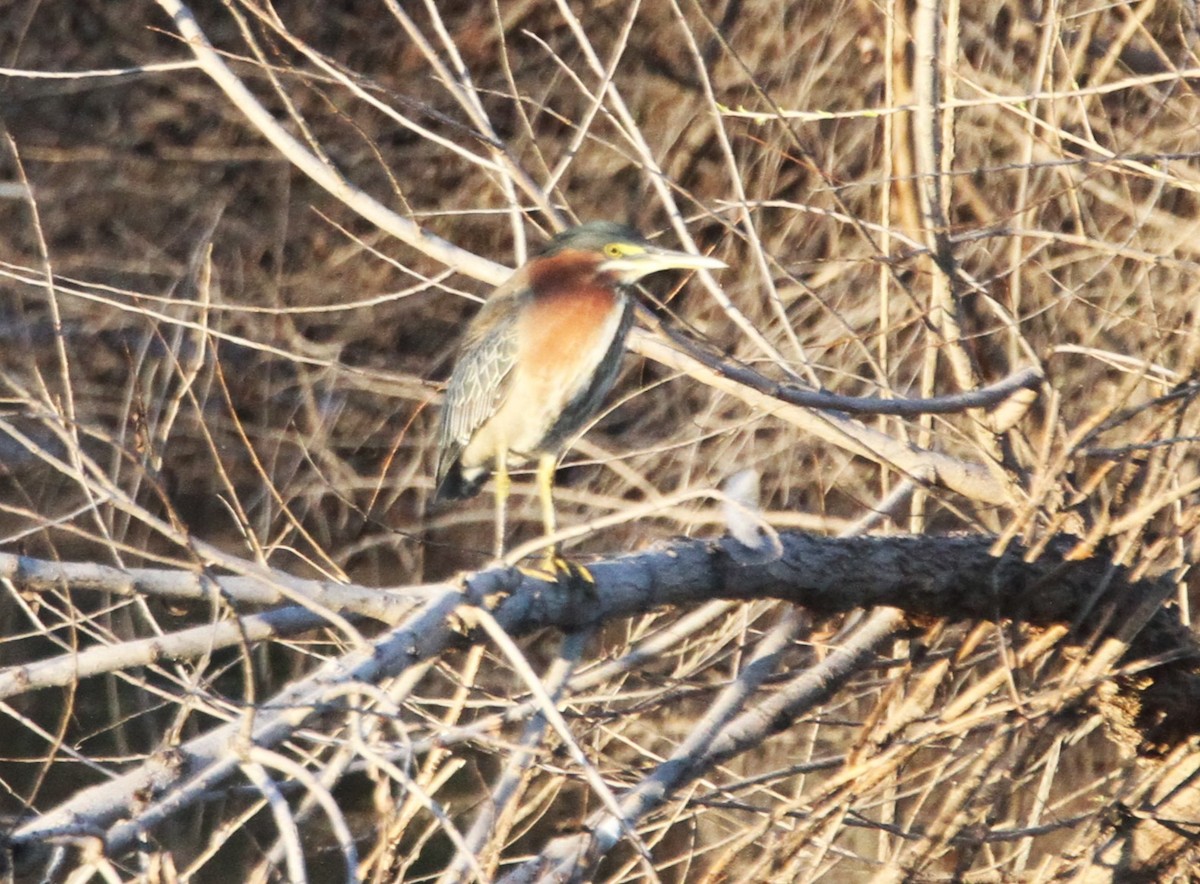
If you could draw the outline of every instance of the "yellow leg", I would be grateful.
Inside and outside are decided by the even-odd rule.
[[[557,460],[556,456],[549,454],[543,454],[539,460],[537,471],[537,483],[542,512],[544,532],[545,536],[549,537],[556,533],[556,518],[553,500],[553,482]]]
[[[526,572],[540,579],[551,579],[568,586],[590,590],[594,584],[594,579],[586,568],[564,558],[557,542],[547,543],[542,569]],[[556,533],[556,517],[553,499],[553,482],[557,461],[556,455],[544,454],[539,458],[537,473],[537,483],[542,512],[544,536],[550,538]]]
[[[505,552],[507,500],[511,489],[511,480],[507,467],[507,450],[503,448],[496,454],[494,471],[495,491],[495,559],[502,560]]]

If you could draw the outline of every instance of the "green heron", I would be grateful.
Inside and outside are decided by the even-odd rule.
[[[496,477],[496,555],[503,556],[505,507],[510,488],[509,466],[536,461],[538,486],[546,537],[556,532],[552,485],[558,459],[571,440],[599,408],[616,377],[633,314],[627,289],[646,275],[668,269],[725,268],[720,260],[656,247],[627,225],[594,221],[561,232],[495,291],[468,325],[448,387],[441,415],[435,501],[464,499],[476,495],[492,471]],[[572,570],[551,547],[547,560],[552,571]]]

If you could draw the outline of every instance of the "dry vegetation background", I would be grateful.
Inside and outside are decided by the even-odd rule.
[[[10,876],[67,880],[535,880],[555,858],[595,881],[1191,880],[1197,830],[1195,649],[1187,634],[1131,657],[1143,621],[1190,624],[1188,569],[1197,552],[1200,331],[1200,67],[1196,9],[1188,2],[596,2],[203,2],[174,19],[176,0],[13,0],[0,10],[0,539],[0,800]],[[557,500],[571,555],[589,561],[726,531],[721,485],[742,469],[758,471],[760,519],[788,551],[798,535],[919,534],[892,572],[920,562],[967,599],[998,590],[934,537],[964,531],[1001,550],[1097,563],[1089,604],[1041,622],[923,610],[832,614],[722,587],[666,609],[634,603],[581,629],[505,637],[505,607],[471,614],[449,577],[490,564],[489,498],[427,516],[439,393],[461,324],[493,283],[566,222],[625,219],[669,245],[710,251],[732,267],[710,279],[658,276],[611,407],[564,461]],[[1027,412],[824,413],[781,402],[802,386],[885,401],[955,395],[1012,378],[1025,368],[1039,397]],[[835,593],[887,579],[873,544],[860,540],[846,570],[823,573]],[[1137,699],[1168,669],[1185,685],[1165,703],[1186,723],[1157,733]],[[531,476],[519,476],[509,517],[516,548],[540,534]],[[1100,602],[1111,582],[1148,603],[1130,610]],[[688,356],[654,329],[661,321],[701,343]],[[778,584],[810,579],[803,556]]]

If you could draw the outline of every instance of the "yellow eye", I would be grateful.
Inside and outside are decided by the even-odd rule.
[[[622,256],[624,252],[621,246],[617,243],[609,243],[604,248],[604,253],[611,258],[618,258]]]

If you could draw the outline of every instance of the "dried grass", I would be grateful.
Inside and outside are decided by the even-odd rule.
[[[6,551],[36,558],[201,573],[287,574],[374,587],[419,587],[488,564],[492,527],[487,499],[428,517],[437,399],[461,323],[482,295],[550,231],[576,219],[627,219],[674,247],[686,236],[732,265],[716,281],[651,279],[654,313],[766,378],[861,396],[906,399],[965,393],[1034,365],[1046,378],[1037,404],[1010,430],[996,433],[985,412],[855,418],[858,425],[974,465],[993,487],[912,484],[893,458],[768,407],[743,388],[706,383],[693,362],[631,358],[609,408],[564,461],[557,498],[573,555],[585,560],[725,530],[719,487],[738,470],[758,471],[763,520],[777,528],[848,534],[896,491],[874,532],[988,532],[1034,550],[1065,533],[1138,575],[1176,573],[1178,616],[1190,622],[1188,567],[1196,553],[1200,260],[1196,20],[1188,3],[1078,5],[793,3],[380,3],[196,5],[199,28],[316,171],[265,138],[162,13],[173,4],[87,2],[18,2],[0,23],[3,104],[0,395],[0,534]],[[819,619],[764,601],[655,612],[590,631],[447,650],[395,679],[346,688],[345,707],[316,717],[284,744],[231,743],[236,769],[201,808],[161,813],[141,854],[97,852],[94,831],[73,833],[57,870],[140,879],[491,880],[646,783],[706,722],[719,732],[790,690],[793,675],[859,649],[837,688],[627,819],[594,880],[720,881],[1112,880],[1108,853],[1198,761],[1190,743],[1157,760],[1111,739],[1120,655],[1024,625]],[[170,749],[250,710],[380,631],[351,612],[327,629],[132,660],[133,642],[231,618],[237,598],[181,599],[5,581],[0,677],[31,661],[104,651],[96,675],[7,693],[1,811],[28,826],[114,772],[178,764]],[[532,476],[519,476],[509,516],[514,547],[541,533]],[[1131,855],[1165,875],[1186,876],[1186,859],[1143,827]],[[920,46],[940,59],[923,79]]]

